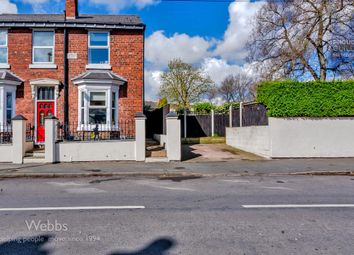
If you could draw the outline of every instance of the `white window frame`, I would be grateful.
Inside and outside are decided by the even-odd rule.
[[[4,45],[0,45],[1,50],[2,49],[5,48],[6,50],[7,57],[6,59],[6,63],[0,63],[0,67],[3,66],[9,65],[8,64],[8,30],[4,29],[1,29],[0,32],[5,32],[6,34],[6,44]]]
[[[0,128],[2,128],[7,125],[11,126],[11,122],[9,125],[7,122],[7,110],[11,108],[7,108],[7,93],[11,93],[12,95],[12,106],[11,111],[12,109],[11,117],[12,119],[15,115],[16,111],[16,87],[12,86],[0,86],[0,103],[1,101],[0,110]]]
[[[6,44],[4,45],[0,45],[0,48],[5,49],[6,49],[6,63],[0,63],[0,68],[3,69],[8,69],[10,68],[9,61],[9,31],[6,29],[0,29],[0,32],[5,32],[6,34]]]
[[[91,131],[96,128],[96,124],[89,124],[89,109],[106,109],[106,124],[98,124],[99,131],[111,131],[118,130],[119,121],[118,123],[119,116],[118,111],[119,113],[119,100],[118,102],[119,94],[119,86],[107,86],[81,85],[78,89],[79,100],[78,101],[78,128],[77,126],[78,131]],[[105,106],[90,106],[90,92],[105,92],[105,102],[106,102]],[[116,110],[116,118],[115,123],[112,123],[112,97],[114,91],[115,93],[115,105],[114,109]],[[84,109],[84,119],[82,119],[82,109]],[[84,106],[82,106],[82,100],[84,100]]]
[[[55,37],[56,35],[55,30],[33,30],[32,33],[32,61],[33,65],[47,65],[54,64],[55,62],[55,41],[56,43]],[[49,32],[53,33],[53,46],[34,46],[34,34],[40,32]],[[35,49],[49,49],[47,48],[51,48],[53,53],[51,62],[35,62]]]
[[[88,105],[87,110],[89,115],[90,110],[93,109],[105,109],[106,111],[106,123],[100,124],[98,125],[108,125],[109,122],[110,124],[109,117],[108,115],[107,117],[107,109],[109,104],[107,101],[108,95],[106,90],[89,90],[87,93]],[[104,99],[105,97],[105,105],[103,106],[91,106],[91,93],[103,93],[105,94]],[[97,124],[95,123],[90,123],[90,121],[88,117],[88,122],[87,124],[95,126]]]
[[[110,32],[108,31],[89,31],[88,34],[88,67],[100,66],[105,65],[110,65],[110,51],[111,53],[110,44]],[[90,63],[90,49],[108,49],[108,63],[103,63],[105,64],[99,63]],[[103,34],[103,33],[107,34],[107,46],[92,46],[91,43],[91,34],[94,33],[99,33]]]

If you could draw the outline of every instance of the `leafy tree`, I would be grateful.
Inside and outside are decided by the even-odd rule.
[[[250,62],[260,62],[259,71],[264,74],[264,79],[285,78],[299,78],[306,79],[311,78],[318,81],[327,79],[338,76],[345,77],[352,77],[354,73],[353,54],[354,26],[354,0],[297,0],[295,1],[283,0],[276,1],[268,0],[261,8],[255,19],[255,27],[248,44]]]
[[[165,98],[161,98],[158,103],[157,108],[159,108],[159,109],[164,107],[164,106],[168,105],[168,100],[164,97]]]
[[[207,76],[200,70],[195,68],[191,65],[186,63],[179,59],[171,60],[168,66],[169,70],[165,72],[161,75],[162,83],[160,90],[160,96],[167,98],[168,101],[175,104],[180,108],[186,109],[190,109],[192,103],[200,101],[200,99],[210,91],[213,83],[211,79]]]
[[[199,102],[201,103],[197,103],[193,105],[193,108],[194,112],[199,113],[210,113],[215,107],[212,103],[208,102]]]

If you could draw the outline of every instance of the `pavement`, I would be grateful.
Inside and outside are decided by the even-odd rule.
[[[94,177],[108,177],[112,176],[119,177],[162,177],[166,176],[183,178],[192,176],[199,177],[242,176],[265,175],[302,175],[306,174],[311,175],[354,175],[354,158],[318,159],[290,159],[268,160],[255,155],[236,150],[226,145],[220,144],[212,145],[188,145],[183,146],[183,162],[157,163],[121,162],[92,162],[49,164],[27,164],[23,165],[5,164],[0,164],[0,178],[20,178],[24,177],[33,178]]]
[[[285,254],[331,254],[342,255],[353,254],[354,246],[354,207],[353,202],[354,178],[346,176],[284,176],[274,177],[255,176],[241,178],[229,177],[207,178],[179,180],[137,178],[133,179],[105,178],[59,179],[8,179],[0,181],[0,255],[65,255],[69,254],[84,255],[174,255],[181,254],[186,255]]]

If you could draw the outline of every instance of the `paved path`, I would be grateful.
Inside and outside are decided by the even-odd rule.
[[[286,254],[337,254],[352,254],[354,247],[354,208],[342,208],[354,203],[354,179],[350,177],[245,177],[243,178],[208,178],[188,180],[177,182],[166,180],[147,179],[123,180],[99,178],[91,179],[70,179],[4,180],[0,182],[0,208],[8,210],[0,212],[0,254],[4,255],[23,254],[40,255],[80,254],[89,255],[105,254],[128,255],[182,255]],[[293,205],[289,208],[267,208],[266,205]],[[334,205],[330,208],[316,206],[320,205]],[[257,208],[249,209],[244,206],[253,206]],[[307,205],[306,209],[298,206]],[[139,207],[126,210],[132,206]],[[54,230],[48,228],[55,226]]]
[[[177,173],[194,173],[204,175],[233,175],[244,174],[248,175],[259,174],[274,174],[272,173],[285,174],[298,172],[317,171],[323,171],[350,172],[354,172],[354,159],[295,159],[273,160],[259,160],[253,161],[236,159],[238,160],[225,160],[206,162],[183,162],[161,163],[149,163],[123,162],[98,162],[76,163],[68,163],[49,165],[22,165],[0,164],[0,179],[2,174],[25,174],[34,173],[41,174],[45,173],[54,174],[105,174],[116,173],[144,174],[148,175],[152,173],[160,174]]]

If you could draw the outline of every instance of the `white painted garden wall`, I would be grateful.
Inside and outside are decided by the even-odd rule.
[[[56,161],[61,162],[70,162],[105,161],[132,161],[136,159],[135,153],[136,143],[135,141],[102,141],[96,142],[64,142],[56,144]]]
[[[158,134],[154,134],[153,137],[153,139],[159,142],[161,146],[165,146],[167,142],[167,135]]]
[[[252,127],[230,128],[226,128],[226,143],[231,146],[246,151],[259,155],[266,157],[271,157],[271,153],[270,126],[250,126]]]
[[[11,163],[13,160],[13,148],[12,144],[3,144],[5,145],[0,145],[0,162],[3,163]]]
[[[354,118],[269,118],[269,126],[260,126],[233,128],[228,128],[226,140],[228,144],[234,147],[260,155],[273,158],[322,158],[345,157],[354,157]]]

